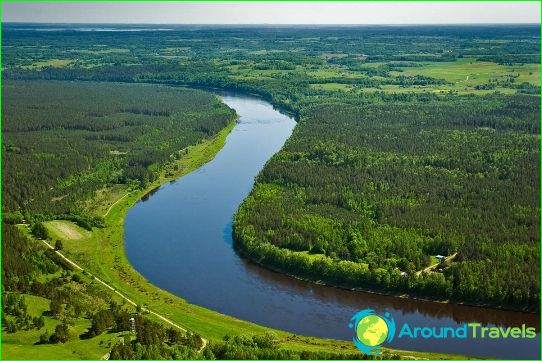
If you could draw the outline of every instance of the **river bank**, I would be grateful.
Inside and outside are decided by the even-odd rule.
[[[286,332],[272,329],[230,317],[187,302],[183,299],[153,285],[134,269],[126,258],[124,248],[124,221],[128,210],[150,193],[154,192],[160,187],[178,179],[184,175],[193,171],[214,158],[224,145],[227,137],[236,125],[233,119],[229,126],[223,130],[213,139],[189,148],[187,152],[179,162],[183,167],[179,173],[168,176],[163,175],[145,188],[121,194],[113,193],[105,218],[106,227],[94,229],[85,241],[85,246],[78,239],[74,242],[65,242],[64,252],[84,267],[100,277],[115,289],[149,310],[158,310],[169,319],[211,340],[220,340],[226,335],[242,334],[253,335],[271,331],[278,335],[282,347],[286,349],[334,352],[350,352],[355,355],[359,352],[351,342],[331,340],[296,335]],[[392,352],[401,356],[433,359],[438,358],[465,358],[458,355],[409,351],[393,351]]]
[[[338,284],[323,281],[318,279],[305,277],[299,275],[288,271],[283,268],[275,267],[260,261],[249,255],[239,244],[234,235],[234,249],[244,258],[254,264],[269,270],[304,282],[308,282],[317,285],[335,288],[348,291],[372,294],[399,298],[439,304],[452,304],[460,306],[474,307],[482,309],[490,309],[528,314],[533,315],[538,315],[537,313],[526,310],[521,310],[512,308],[508,308],[504,306],[497,306],[489,304],[479,304],[448,300],[443,300],[436,298],[423,297],[405,293],[390,291],[376,290],[368,288],[352,287],[345,286]]]
[[[133,267],[151,283],[199,306],[261,325],[294,333],[322,338],[349,340],[353,336],[345,325],[358,310],[368,308],[391,311],[397,322],[452,327],[471,322],[503,326],[515,326],[518,320],[538,325],[534,315],[440,303],[351,291],[304,282],[250,263],[235,252],[232,245],[232,215],[253,188],[253,181],[269,158],[279,150],[291,134],[286,129],[293,129],[295,122],[274,110],[271,104],[261,100],[234,94],[224,97],[224,101],[240,115],[239,126],[231,134],[226,145],[213,161],[172,184],[163,187],[144,202],[136,204],[130,211],[125,222],[125,241],[128,258]],[[484,357],[501,357],[510,349],[511,343],[520,344],[526,355],[532,354],[533,342],[518,340],[511,342],[497,342],[490,340],[451,340],[445,343],[429,340],[412,343],[404,339],[395,339],[391,346],[398,349],[406,348],[419,351],[456,352]],[[175,227],[163,227],[173,223]]]

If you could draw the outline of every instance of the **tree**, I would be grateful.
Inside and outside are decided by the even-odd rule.
[[[43,316],[39,316],[41,317],[34,317],[33,319],[33,323],[34,327],[38,329],[38,330],[42,328],[45,324]]]
[[[56,295],[54,295],[51,300],[50,305],[50,312],[54,315],[56,316],[59,315],[62,310],[62,303],[61,298]]]
[[[32,228],[32,234],[36,237],[42,239],[48,239],[49,236],[47,228],[44,226],[42,222],[37,222]]]
[[[61,251],[63,249],[63,245],[61,240],[57,240],[55,243],[55,250],[57,251]]]
[[[51,337],[47,329],[42,335],[41,333],[39,340],[39,344],[44,344],[49,343],[50,337]]]
[[[17,330],[17,326],[15,322],[13,320],[9,319],[5,322],[6,333],[15,333]]]
[[[67,324],[63,323],[56,326],[55,331],[51,336],[49,340],[50,343],[64,343],[68,341],[69,337],[69,329]]]

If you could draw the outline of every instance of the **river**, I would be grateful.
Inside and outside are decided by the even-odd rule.
[[[128,213],[125,224],[125,241],[127,257],[136,270],[154,284],[192,303],[241,319],[271,327],[305,335],[346,340],[352,340],[352,332],[348,327],[349,319],[360,309],[372,308],[380,312],[389,311],[398,325],[407,322],[411,325],[434,327],[455,327],[464,322],[476,322],[491,326],[520,326],[524,323],[537,329],[538,337],[534,339],[416,339],[396,338],[387,346],[400,349],[454,353],[482,357],[525,359],[538,359],[540,355],[539,315],[457,305],[445,304],[350,291],[308,283],[261,268],[240,257],[232,248],[232,218],[239,205],[251,190],[255,177],[269,158],[279,150],[291,134],[296,124],[294,120],[276,110],[267,102],[248,96],[225,94],[222,100],[240,115],[239,122],[227,138],[225,146],[211,162],[173,182],[169,183],[136,204]]]

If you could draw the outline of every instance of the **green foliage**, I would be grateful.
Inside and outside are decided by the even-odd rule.
[[[110,359],[202,359],[198,351],[202,346],[200,337],[192,333],[182,333],[176,329],[172,328],[164,328],[162,325],[139,315],[135,317],[136,332],[136,336],[134,340],[127,336],[122,342],[115,344],[111,350]]]
[[[44,239],[45,240],[49,238],[48,230],[47,229],[43,224],[42,222],[38,222],[32,226],[32,234],[36,237],[40,239]]]
[[[48,220],[54,218],[72,219],[85,229],[100,225],[100,221],[89,216],[82,206],[82,201],[94,196],[96,190],[112,184],[137,182],[142,186],[155,179],[162,165],[168,162],[173,154],[179,150],[214,135],[228,124],[234,116],[233,111],[222,105],[211,95],[199,91],[152,86],[88,83],[4,81],[2,89],[4,104],[2,109],[3,167],[3,209],[9,212],[6,219],[10,223],[20,222],[24,213],[29,220]]]
[[[56,249],[54,250],[61,251],[63,249],[63,245],[61,240],[56,240],[54,248]]]
[[[277,359],[275,360],[286,359],[295,360],[302,359],[317,359],[321,360],[338,359],[346,360],[351,359],[378,359],[374,356],[369,356],[359,352],[352,353],[344,352],[333,353],[322,351],[295,351],[286,349],[280,346],[280,342],[274,334],[270,333],[266,333],[261,335],[248,336],[242,335],[226,336],[223,342],[213,342],[204,354],[206,359],[257,359],[264,360]],[[382,356],[383,359],[399,359],[400,357],[385,351]]]
[[[69,334],[69,328],[67,324],[63,323],[56,326],[54,333],[50,335],[49,342],[52,343],[64,343],[68,341],[70,335]]]
[[[184,148],[214,135],[230,121],[234,113],[203,92],[147,85],[117,84],[138,82],[213,87],[257,94],[298,118],[300,122],[288,144],[266,166],[235,218],[235,246],[255,261],[289,273],[334,284],[423,295],[429,297],[534,310],[539,310],[539,81],[540,35],[538,26],[496,26],[268,28],[188,29],[181,27],[169,32],[129,32],[19,31],[16,24],[6,24],[2,32],[3,50],[2,165],[2,293],[25,292],[50,299],[50,313],[60,325],[52,335],[45,329],[38,342],[69,340],[70,322],[87,316],[92,320],[87,335],[97,339],[114,330],[129,330],[129,312],[109,305],[110,294],[87,281],[51,250],[45,252],[31,243],[12,225],[28,221],[38,237],[48,238],[40,223],[54,218],[70,220],[87,230],[104,225],[102,219],[89,215],[82,203],[103,187],[116,184],[144,187],[155,179],[166,162],[181,157]],[[349,358],[363,355],[289,351],[279,346],[273,336],[236,336],[208,345],[201,354],[198,335],[184,335],[138,316],[136,340],[128,335],[111,349],[111,359],[212,358]],[[41,325],[40,317],[30,317],[16,297],[7,303],[11,313],[3,312],[6,333]],[[458,256],[440,272],[420,272],[435,254],[451,255],[456,251]],[[519,93],[531,96],[457,97],[454,92],[480,95],[494,92]],[[465,79],[474,73],[478,79]]]
[[[344,286],[414,294],[439,299],[448,299],[534,310],[539,309],[539,155],[538,135],[540,111],[538,98],[521,96],[447,97],[432,100],[370,104],[313,103],[307,106],[293,135],[282,151],[276,154],[259,175],[254,189],[238,210],[234,224],[235,245],[247,256],[267,266],[306,278]],[[431,254],[451,255],[457,252],[459,257],[441,273],[415,274],[429,265]]]

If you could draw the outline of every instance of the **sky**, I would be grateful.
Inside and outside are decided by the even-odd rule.
[[[32,2],[24,3],[2,2],[2,22],[92,23],[138,23],[161,24],[417,24],[492,23],[540,23],[540,2],[534,1],[486,2],[371,2],[362,2],[83,2]]]

